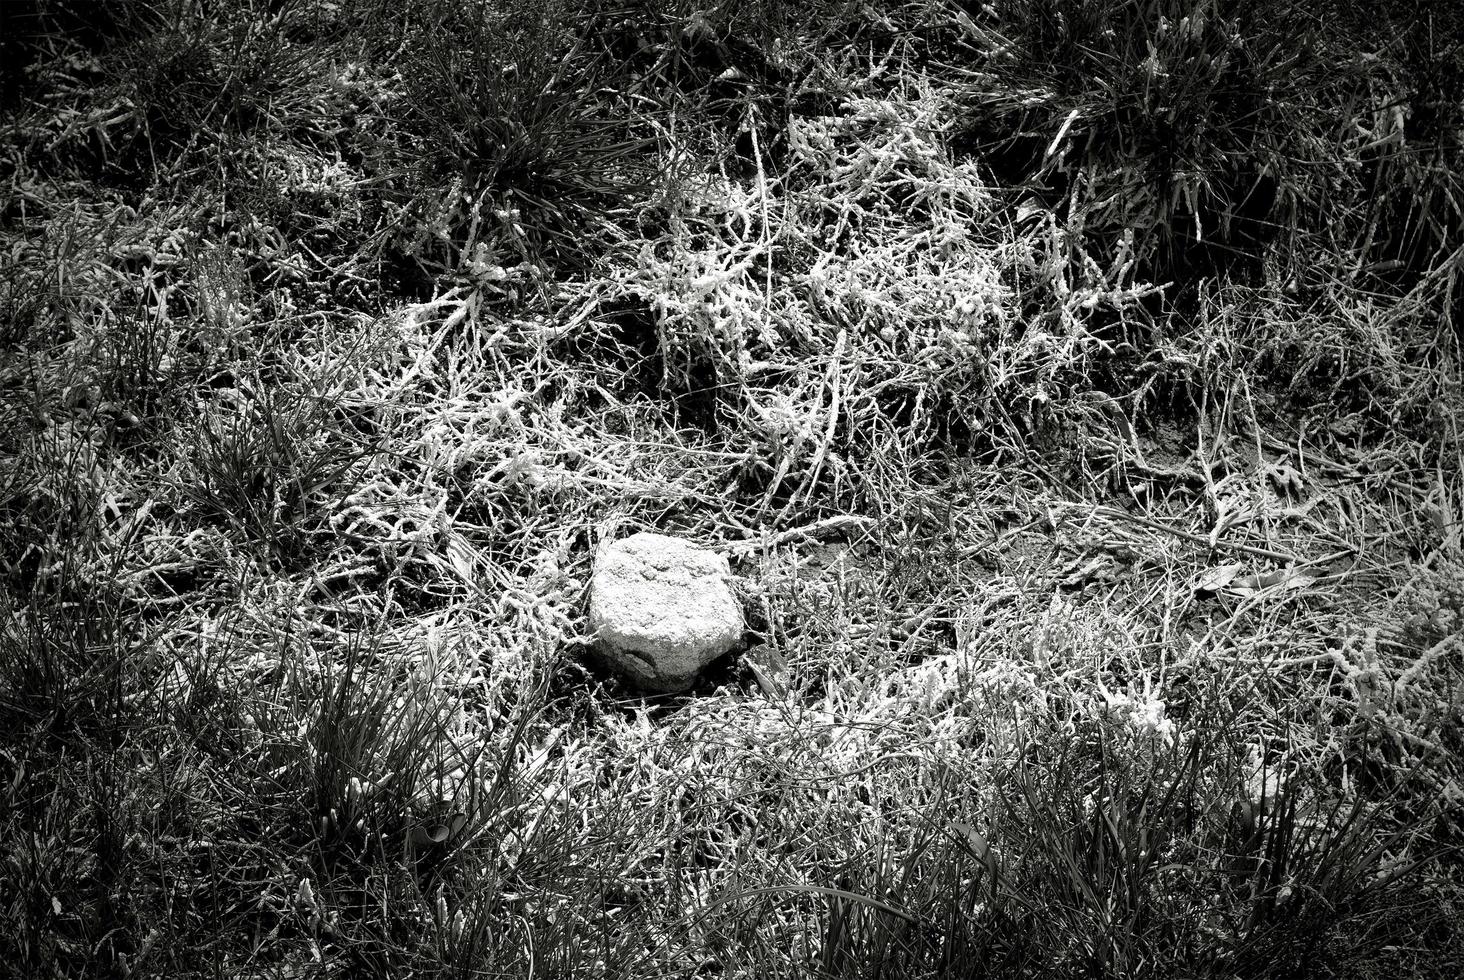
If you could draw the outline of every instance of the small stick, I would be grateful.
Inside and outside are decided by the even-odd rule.
[[[1187,531],[1159,522],[1111,508],[1099,506],[1092,508],[1095,513],[1100,512],[1108,516],[1125,520],[1179,537],[1197,544],[1203,544],[1208,547],[1240,552],[1259,557],[1263,557],[1293,565],[1315,564],[1311,562],[1304,562],[1295,556],[1272,550],[1236,543],[1220,541],[1212,541],[1206,536]],[[1079,504],[1058,502],[1058,506],[1071,509],[1076,509],[1084,506]]]
[[[842,407],[841,402],[843,367],[843,357],[847,340],[847,332],[840,328],[832,355],[832,362],[829,370],[831,394],[826,430],[817,450],[803,488],[804,506],[811,501],[817,480],[821,473],[825,459],[834,437]],[[779,520],[785,517],[794,504],[797,494],[795,493],[779,515]]]
[[[729,544],[727,549],[736,554],[750,554],[766,544],[772,546],[780,545],[796,538],[817,538],[850,526],[862,526],[873,523],[874,518],[849,514],[842,514],[826,518],[801,527],[788,529],[766,538],[760,536]]]

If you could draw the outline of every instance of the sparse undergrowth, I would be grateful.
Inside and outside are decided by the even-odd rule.
[[[49,0],[10,36],[0,163],[0,831],[0,970],[23,976],[1079,977],[1455,976],[1464,965],[1460,844],[1464,828],[1464,395],[1460,389],[1464,55],[1457,18],[1383,0],[1330,9],[1216,0],[695,4],[666,0],[155,3],[104,16]],[[733,656],[687,696],[646,698],[583,659],[583,592],[596,542],[641,528],[681,533],[731,553],[755,636],[789,664],[783,691]]]

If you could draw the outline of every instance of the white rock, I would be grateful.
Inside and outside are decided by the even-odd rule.
[[[597,557],[590,585],[589,619],[602,656],[640,685],[660,691],[680,691],[692,686],[700,669],[735,646],[744,630],[742,607],[730,589],[730,568],[726,558],[676,538],[643,531],[603,547]]]

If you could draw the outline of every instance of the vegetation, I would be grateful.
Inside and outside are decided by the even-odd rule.
[[[111,6],[44,0],[6,13],[0,215],[0,914],[0,972],[25,977],[1456,977],[1464,963],[1464,435],[1464,13],[1400,0],[911,0],[897,4],[816,0],[168,0]],[[680,534],[731,553],[754,635],[788,664],[778,681],[732,656],[687,695],[646,697],[585,659],[584,589],[596,543],[637,528]]]

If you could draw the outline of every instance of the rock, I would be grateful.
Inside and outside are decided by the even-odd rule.
[[[705,666],[740,642],[744,627],[742,607],[730,589],[731,572],[726,558],[679,539],[643,531],[601,548],[590,583],[589,619],[601,656],[644,688],[670,692],[686,690]]]

